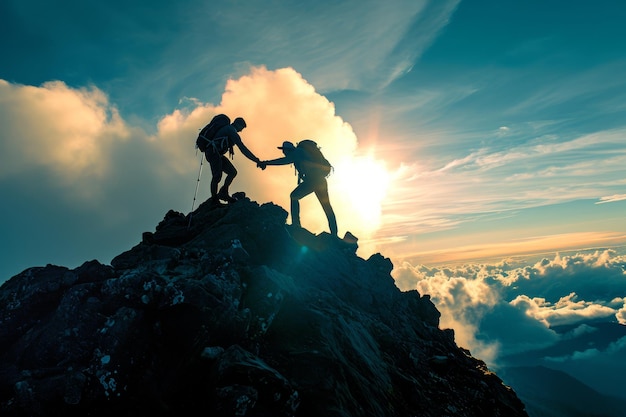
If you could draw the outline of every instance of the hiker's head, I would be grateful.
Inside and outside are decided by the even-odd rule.
[[[282,145],[277,148],[280,149],[286,154],[296,149],[293,143],[288,141],[284,141]]]
[[[232,124],[237,129],[235,130],[240,131],[242,130],[247,126],[245,121],[242,117],[239,117],[235,118]]]

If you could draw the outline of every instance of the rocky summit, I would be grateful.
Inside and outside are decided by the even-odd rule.
[[[414,291],[400,292],[391,276],[392,261],[377,253],[366,260],[356,255],[359,240],[347,232],[343,240],[325,233],[317,235],[286,225],[287,211],[271,203],[260,205],[240,194],[237,202],[217,208],[204,203],[188,216],[171,210],[152,232],[144,232],[139,244],[114,258],[108,266],[93,259],[74,269],[51,265],[29,268],[0,286],[0,416],[216,416],[293,417],[527,416],[522,401],[483,362],[455,344],[453,330],[439,328],[439,313],[428,296]]]

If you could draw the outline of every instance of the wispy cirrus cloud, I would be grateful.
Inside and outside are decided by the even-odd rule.
[[[272,4],[250,2],[244,5],[222,1],[218,4],[194,2],[193,13],[187,16],[179,34],[168,41],[159,70],[145,79],[138,79],[143,91],[156,83],[165,82],[174,74],[181,80],[194,80],[204,86],[219,85],[225,81],[224,74],[231,74],[237,77],[245,74],[250,66],[267,65],[272,68],[293,67],[322,92],[350,89],[355,90],[375,91],[387,85],[408,70],[447,24],[459,1],[405,0],[394,3],[394,7],[373,0],[361,1],[303,3],[295,6],[290,2],[281,0]],[[247,30],[239,30],[244,24]]]
[[[616,71],[621,72],[626,70],[626,64],[622,61],[615,61],[591,68],[568,76],[555,79],[548,79],[549,83],[541,85],[539,89],[531,90],[529,95],[508,110],[513,113],[542,112],[550,113],[562,105],[570,106],[575,103],[579,105],[578,109],[571,107],[570,115],[584,115],[588,111],[601,112],[618,112],[624,110],[624,102],[616,99],[623,95],[626,88],[626,82],[622,79],[612,76]]]
[[[626,200],[626,194],[615,194],[613,195],[600,197],[600,201],[596,202],[595,204],[600,204],[609,203]]]
[[[598,203],[623,201],[623,194],[610,194],[623,189],[625,182],[626,150],[620,140],[626,135],[625,129],[617,129],[581,136],[540,138],[502,150],[498,147],[483,146],[465,155],[444,163],[441,167],[433,167],[422,161],[401,165],[394,174],[389,203],[386,207],[387,219],[385,223],[391,232],[396,222],[399,230],[402,224],[413,224],[421,233],[437,230],[436,225],[445,226],[441,230],[472,221],[483,215],[510,212],[518,210],[577,201],[594,200],[600,195],[606,195]]]

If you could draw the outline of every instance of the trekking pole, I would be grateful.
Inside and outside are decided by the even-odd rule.
[[[189,221],[188,228],[189,229],[191,225],[191,222],[194,208],[200,181],[204,156],[205,155],[201,153],[201,158],[198,176],[193,199],[192,204]]]

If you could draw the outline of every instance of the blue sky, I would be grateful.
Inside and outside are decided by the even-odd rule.
[[[368,1],[178,1],[45,2],[40,0],[4,0],[0,5],[0,220],[3,248],[0,257],[0,283],[27,268],[51,263],[73,268],[92,258],[105,263],[139,242],[143,231],[152,231],[168,210],[190,212],[200,160],[194,148],[196,134],[218,111],[247,119],[248,127],[241,134],[249,148],[262,159],[276,158],[281,141],[315,138],[336,169],[328,181],[341,235],[350,230],[359,238],[359,255],[366,257],[378,251],[395,262],[395,277],[403,287],[432,293],[448,324],[456,326],[460,344],[475,348],[492,364],[498,364],[499,351],[517,347],[492,332],[487,342],[478,338],[481,322],[457,321],[442,289],[461,275],[472,285],[452,287],[472,293],[484,281],[494,283],[501,272],[474,274],[476,270],[516,271],[564,261],[557,253],[582,254],[588,272],[571,272],[582,279],[608,268],[618,282],[623,279],[626,214],[626,6],[619,1]],[[230,191],[242,191],[259,203],[271,201],[288,208],[288,196],[296,181],[291,167],[277,167],[261,171],[238,152],[234,161],[240,171]],[[567,287],[547,307],[580,309],[580,302],[592,304],[606,319],[625,323],[623,284],[606,286],[604,296],[573,302]],[[542,291],[507,296],[490,286],[479,304],[481,312],[500,305],[526,312]],[[313,198],[303,201],[303,225],[316,234],[328,229],[319,205]],[[208,198],[208,170],[204,170],[197,201]],[[549,334],[549,320],[525,314]],[[549,277],[555,269],[546,269],[541,277]]]

